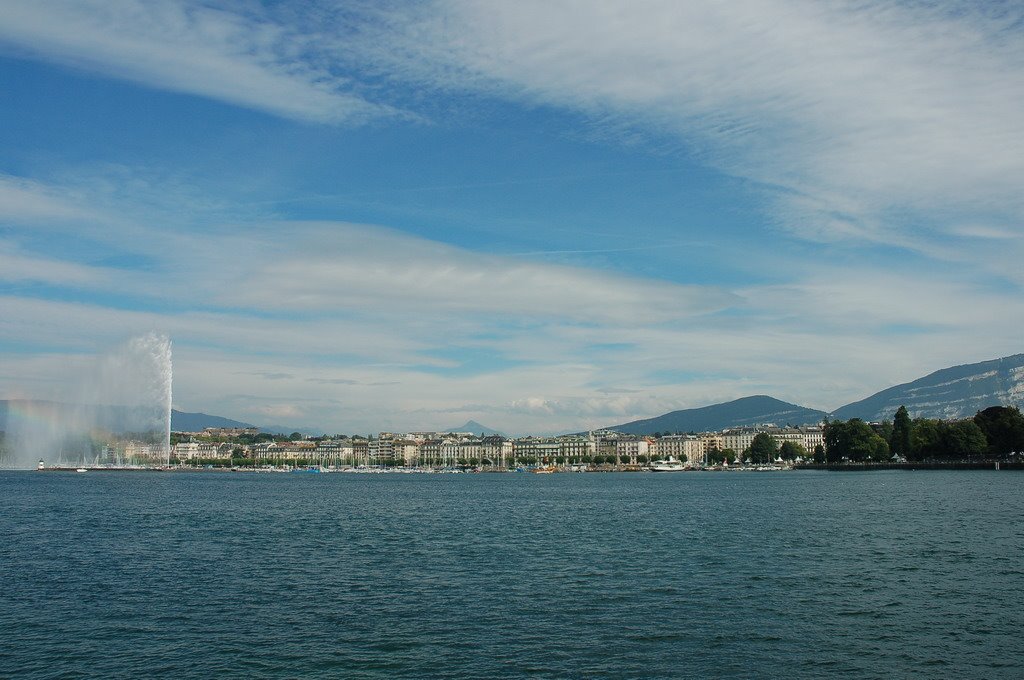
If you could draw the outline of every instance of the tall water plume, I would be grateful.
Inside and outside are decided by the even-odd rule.
[[[164,335],[150,333],[129,340],[119,347],[75,369],[69,367],[57,393],[47,400],[21,400],[8,402],[5,467],[33,467],[40,460],[50,463],[168,463],[170,454],[172,375],[171,339]]]

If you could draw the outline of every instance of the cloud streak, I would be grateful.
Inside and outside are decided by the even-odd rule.
[[[763,190],[782,228],[812,240],[894,243],[912,250],[969,220],[989,220],[995,229],[1019,232],[1024,212],[1024,117],[1024,44],[1019,39],[1020,13],[1010,6],[976,7],[959,4],[815,3],[786,0],[744,0],[728,3],[647,0],[627,7],[615,2],[474,2],[439,0],[417,15],[392,17],[391,31],[404,37],[404,50],[377,51],[376,56],[396,74],[453,90],[475,89],[508,98],[561,107],[588,115],[593,125],[670,134],[708,162]]]
[[[288,118],[328,123],[357,122],[398,113],[386,105],[371,103],[352,90],[352,82],[302,57],[308,52],[307,39],[297,27],[291,27],[254,12],[229,12],[200,3],[159,0],[60,1],[41,3],[15,0],[4,4],[4,21],[0,23],[0,44],[30,55],[156,88],[200,96]]]

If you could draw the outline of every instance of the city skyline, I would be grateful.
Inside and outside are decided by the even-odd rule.
[[[1008,3],[691,3],[524,2],[328,3],[36,2],[4,1],[0,40],[0,362],[0,398],[55,398],[82,367],[128,338],[156,330],[174,340],[175,408],[344,433],[434,428],[475,420],[506,432],[548,432],[606,425],[758,394],[828,410],[939,369],[1019,353],[1024,320],[1021,261],[1024,169],[1024,11]]]

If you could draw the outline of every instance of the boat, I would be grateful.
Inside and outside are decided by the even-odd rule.
[[[86,468],[77,468],[75,471],[78,473],[84,473],[88,471],[88,469]]]
[[[554,473],[558,470],[554,467],[539,467],[533,469],[532,472],[536,474],[547,474]]]
[[[649,469],[655,472],[682,472],[686,469],[681,461],[670,459],[666,460],[653,461]]]

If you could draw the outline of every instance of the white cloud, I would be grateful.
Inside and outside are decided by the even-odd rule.
[[[0,281],[9,282],[40,282],[54,285],[94,287],[98,285],[111,286],[113,277],[112,273],[103,269],[80,265],[76,263],[32,256],[22,252],[11,244],[0,240]]]
[[[811,239],[870,240],[923,248],[951,222],[969,216],[997,218],[1019,233],[1024,217],[1024,86],[1024,43],[1019,38],[1020,8],[888,2],[819,3],[796,0],[743,0],[728,3],[651,0],[636,3],[530,0],[515,3],[438,0],[417,16],[391,16],[391,29],[406,36],[401,49],[379,49],[375,57],[401,76],[454,89],[480,89],[511,98],[568,108],[588,114],[594,123],[669,132],[713,165],[767,188],[782,226]],[[977,256],[973,264],[984,268],[986,257]]]
[[[32,55],[153,87],[202,96],[291,118],[324,122],[356,121],[396,113],[388,107],[369,102],[352,91],[349,81],[302,58],[308,49],[307,38],[298,27],[288,27],[251,12],[234,13],[198,3],[167,0],[53,0],[45,3],[14,0],[4,3],[4,19],[0,24],[0,42]]]
[[[684,318],[714,312],[736,303],[734,296],[714,287],[687,286],[582,268],[536,262],[521,258],[481,254],[377,227],[345,224],[291,224],[278,225],[287,240],[270,249],[275,256],[248,269],[243,279],[220,296],[224,304],[263,308],[328,311],[341,309],[420,315],[478,314],[488,318],[557,319],[574,322],[641,321],[657,316],[668,319]]]
[[[64,195],[50,187],[38,182],[8,175],[0,175],[0,220],[22,223],[33,223],[83,219],[91,216],[91,211],[79,206],[71,197]]]

